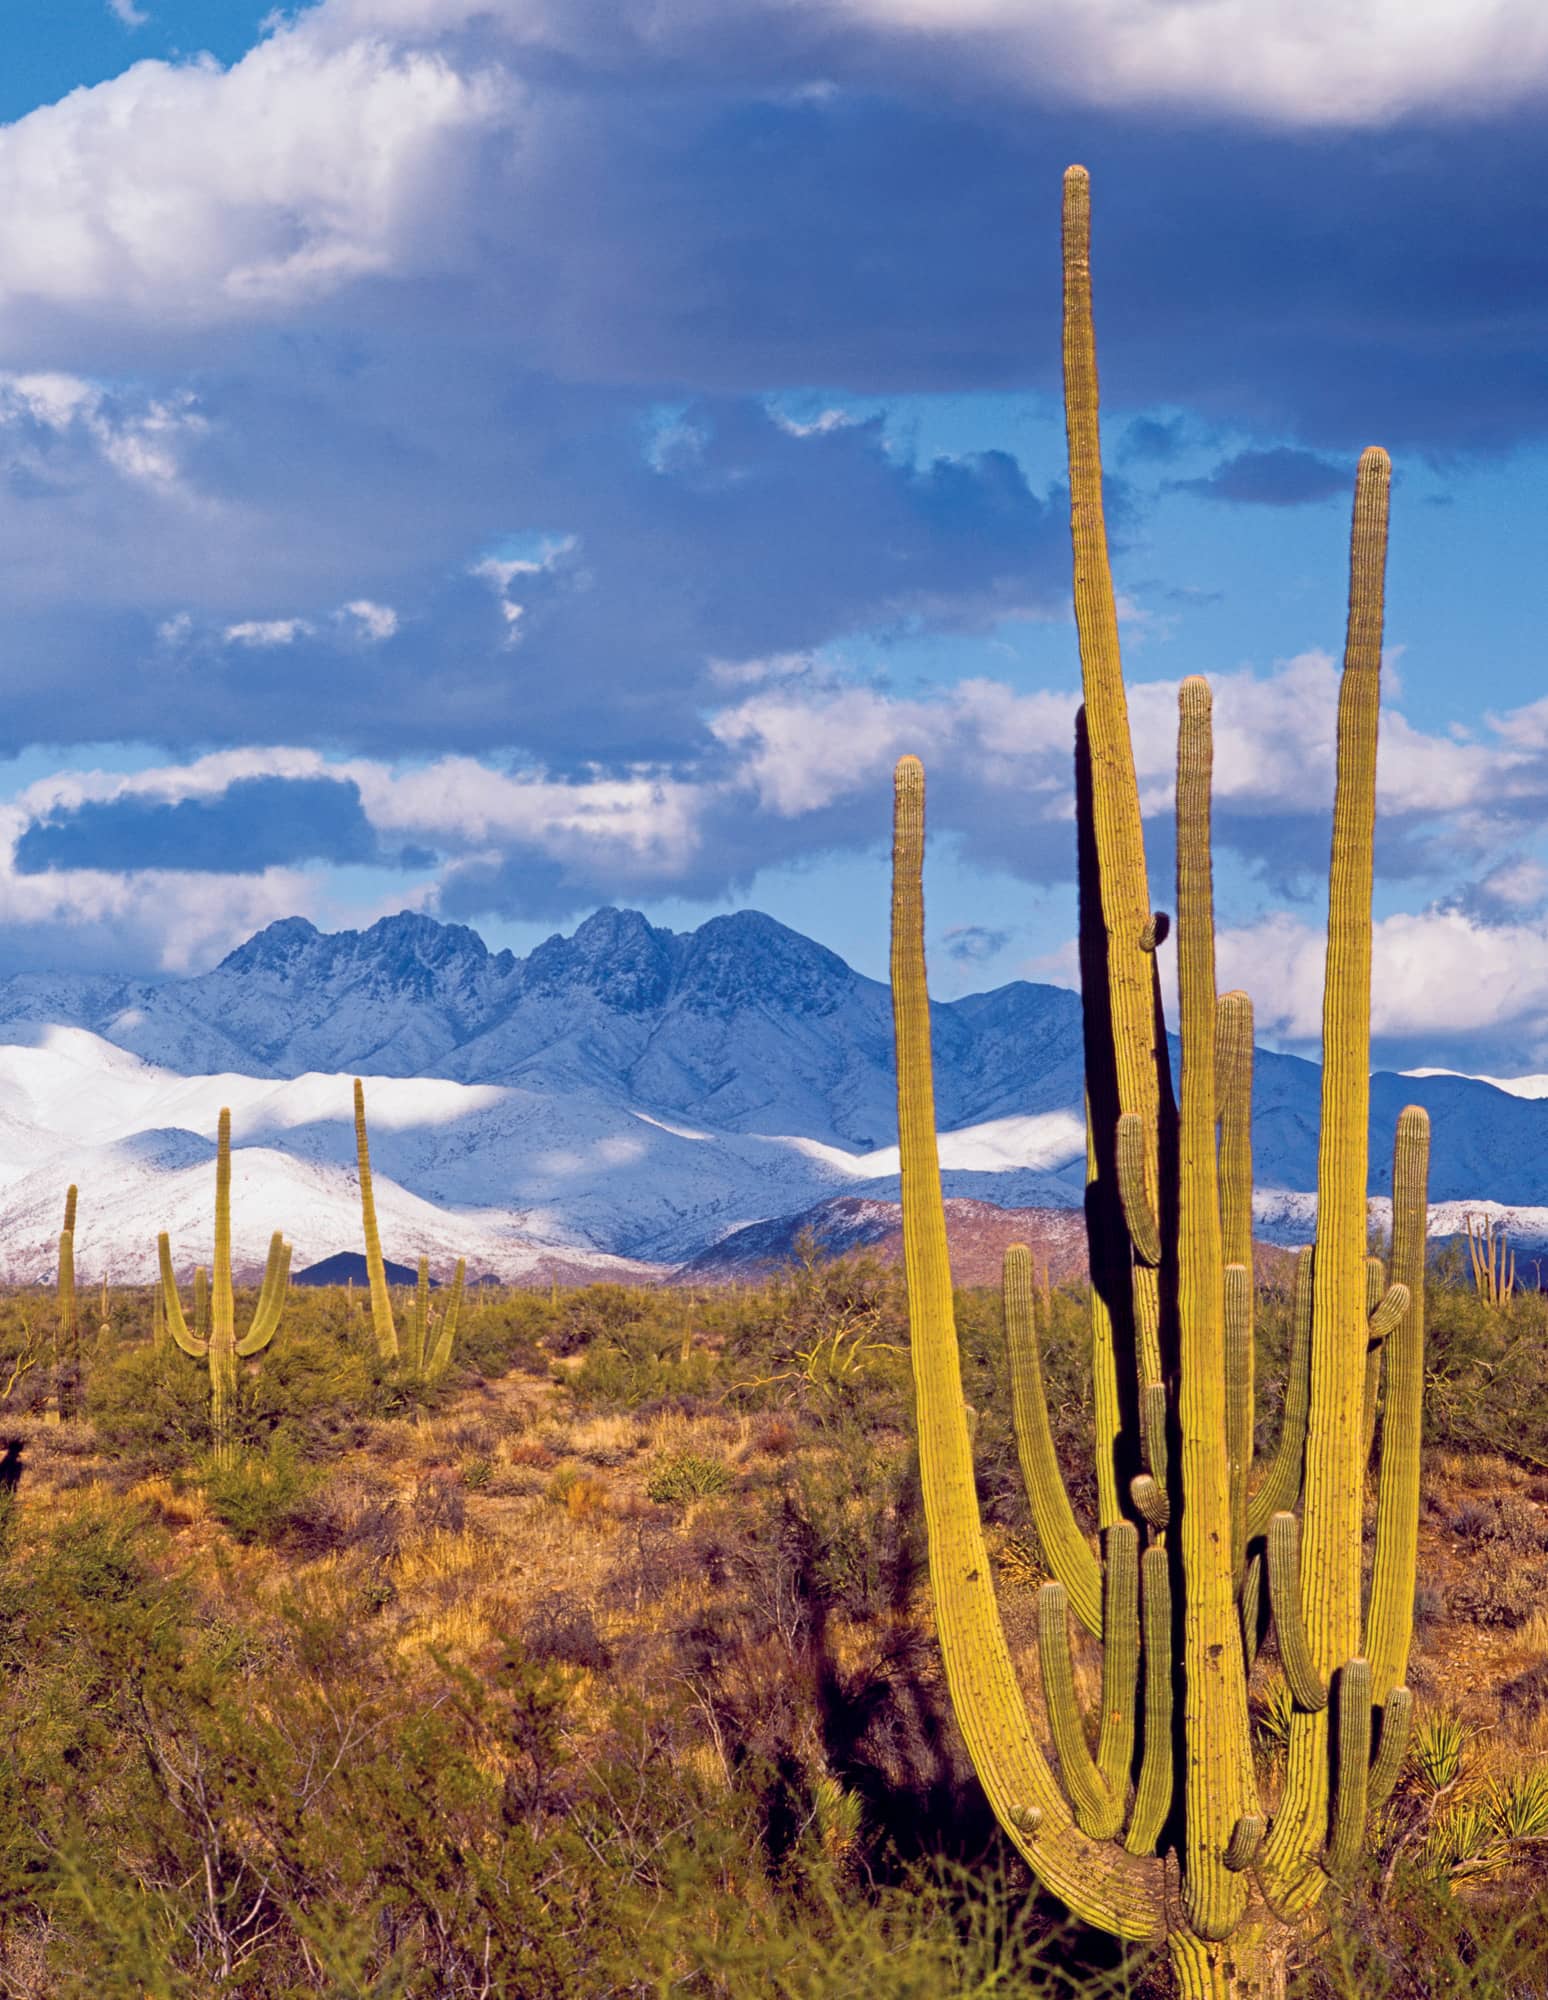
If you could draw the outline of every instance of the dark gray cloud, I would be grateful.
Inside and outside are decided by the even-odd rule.
[[[1352,488],[1353,468],[1307,450],[1286,446],[1244,450],[1218,464],[1207,476],[1167,482],[1170,489],[1230,503],[1277,506],[1295,506],[1348,495]]]
[[[217,487],[261,494],[275,511],[250,517],[263,545],[249,566],[226,519],[175,529],[172,503],[123,507],[124,544],[104,553],[121,598],[133,591],[137,535],[153,578],[151,604],[29,604],[13,615],[5,638],[8,697],[0,737],[15,744],[77,734],[84,704],[96,735],[186,745],[284,739],[391,753],[518,746],[556,762],[695,756],[708,752],[701,711],[723,697],[711,666],[800,652],[858,631],[983,629],[1011,612],[1056,610],[1068,586],[1063,506],[1035,492],[1018,461],[1002,452],[914,463],[890,453],[878,421],[796,435],[754,399],[694,399],[681,414],[677,449],[652,455],[635,399],[522,383],[489,418],[510,452],[497,468],[468,418],[473,480],[442,515],[436,500],[454,480],[456,453],[409,476],[374,456],[361,461],[319,408],[309,436],[298,412],[275,433],[246,406],[239,427],[218,395],[208,399],[222,442],[197,448],[194,477],[224,453]],[[513,624],[490,576],[471,573],[474,554],[545,533],[568,546],[545,567],[512,577],[503,594],[521,613]],[[397,634],[375,643],[338,607],[361,596],[394,606]],[[228,625],[299,619],[286,644],[232,645]],[[240,478],[228,461],[236,432],[253,460]],[[375,537],[357,566],[340,554]]]
[[[996,957],[1011,941],[1013,933],[1009,930],[978,925],[964,925],[947,929],[942,939],[947,954],[954,962],[965,965],[983,963]]]
[[[337,863],[390,863],[364,813],[355,783],[316,778],[261,777],[237,780],[219,794],[168,801],[132,794],[58,811],[26,828],[17,844],[14,863],[19,874],[88,869],[125,873],[150,869],[249,874],[273,866],[293,866],[312,861]],[[422,865],[404,856],[404,865]]]

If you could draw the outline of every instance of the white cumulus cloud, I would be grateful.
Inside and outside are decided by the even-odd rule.
[[[291,645],[299,638],[310,634],[314,628],[300,616],[280,619],[239,621],[225,628],[224,637],[227,643],[257,649]]]

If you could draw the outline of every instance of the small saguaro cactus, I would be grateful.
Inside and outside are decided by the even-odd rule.
[[[447,1307],[439,1316],[430,1305],[429,1259],[422,1255],[418,1264],[416,1297],[407,1361],[410,1371],[429,1382],[438,1380],[449,1364],[455,1340],[465,1285],[466,1260],[458,1260]]]
[[[67,1189],[62,1228],[58,1243],[56,1298],[57,1306],[53,1374],[53,1395],[48,1417],[51,1422],[58,1422],[73,1399],[74,1376],[79,1359],[80,1342],[78,1301],[76,1295],[73,1240],[76,1222],[78,1188],[72,1183]]]
[[[1464,1215],[1464,1228],[1468,1245],[1472,1274],[1477,1295],[1496,1310],[1507,1306],[1514,1292],[1516,1279],[1515,1251],[1509,1246],[1507,1232],[1492,1215],[1475,1216],[1470,1212]]]
[[[363,1080],[357,1077],[354,1081],[354,1109],[358,1172],[373,1327],[383,1361],[396,1361],[400,1354],[400,1345],[390,1292],[387,1283],[374,1202],[366,1122]]]
[[[1150,904],[1102,508],[1086,173],[1072,168],[1065,182],[1065,361],[1076,601],[1085,705],[1077,730],[1077,853],[1088,1147],[1087,1191],[1097,1515],[1095,1538],[1075,1513],[1055,1455],[1038,1349],[1030,1253],[1015,1245],[1004,1261],[1004,1317],[1015,1432],[1030,1508],[1052,1575],[1037,1604],[1040,1667],[1057,1777],[1029,1720],[993,1594],[963,1400],[936,1140],[923,934],[924,770],[907,756],[896,772],[892,953],[904,1234],[922,1491],[938,1632],[957,1718],[996,1817],[1040,1880],[1085,1921],[1127,1939],[1164,1943],[1184,2000],[1269,2000],[1283,1992],[1289,1946],[1360,1855],[1368,1818],[1396,1780],[1410,1718],[1406,1674],[1416,1568],[1428,1119],[1410,1106],[1397,1123],[1390,1273],[1366,1255],[1372,848],[1388,465],[1380,450],[1362,456],[1355,492],[1348,631],[1338,719],[1315,1247],[1300,1254],[1282,1432],[1268,1467],[1254,1471],[1250,1002],[1216,990],[1211,844],[1212,718],[1208,684],[1194,677],[1180,687],[1176,819],[1180,1090],[1173,1094],[1156,958],[1169,926]],[[1284,1787],[1271,1817],[1260,1794],[1248,1723],[1248,1676],[1271,1623],[1293,1704]],[[1068,1620],[1071,1612],[1103,1647],[1094,1754],[1076,1691]],[[1373,1579],[1362,1609],[1362,1500],[1383,1373]]]
[[[210,1321],[207,1339],[190,1330],[179,1298],[168,1233],[163,1232],[158,1239],[160,1277],[167,1324],[178,1347],[193,1358],[207,1360],[210,1374],[213,1451],[218,1462],[229,1462],[233,1452],[232,1426],[237,1386],[236,1361],[256,1354],[269,1344],[277,1329],[286,1298],[292,1250],[278,1230],[271,1238],[265,1273],[251,1326],[241,1339],[236,1336],[231,1260],[231,1113],[223,1107],[218,1123],[213,1282],[209,1290]]]

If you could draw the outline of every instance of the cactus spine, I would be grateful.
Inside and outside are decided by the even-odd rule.
[[[278,1230],[271,1238],[265,1273],[251,1326],[239,1340],[236,1335],[231,1262],[231,1113],[223,1107],[218,1120],[215,1231],[213,1281],[209,1291],[210,1321],[207,1339],[189,1328],[177,1289],[168,1233],[158,1237],[158,1254],[166,1321],[176,1345],[193,1358],[207,1360],[210,1377],[213,1452],[218,1463],[229,1463],[234,1451],[232,1428],[237,1387],[237,1360],[255,1355],[270,1343],[278,1327],[288,1287],[291,1251]]]
[[[382,1361],[396,1361],[401,1351],[391,1298],[387,1283],[375,1208],[365,1114],[363,1079],[355,1078],[354,1083],[354,1111],[358,1172],[373,1327]]]
[[[1391,1283],[1366,1260],[1371,864],[1388,463],[1378,450],[1362,457],[1356,488],[1332,854],[1317,1242],[1299,1261],[1282,1434],[1267,1470],[1252,1470],[1251,1006],[1244,994],[1216,995],[1210,824],[1212,730],[1209,688],[1192,678],[1179,689],[1177,877],[1181,1100],[1173,1103],[1154,956],[1166,923],[1149,911],[1101,515],[1084,170],[1072,168],[1065,185],[1066,371],[1077,610],[1087,702],[1076,745],[1099,1557],[1070,1504],[1052,1448],[1026,1249],[1006,1254],[1004,1308],[1013,1415],[1030,1506],[1054,1577],[1038,1602],[1039,1651],[1057,1779],[1028,1724],[989,1582],[961,1387],[935,1134],[923,944],[923,769],[909,756],[896,769],[892,960],[905,1247],[921,1472],[937,1624],[958,1722],[1000,1823],[1044,1883],[1085,1920],[1128,1938],[1165,1940],[1184,2000],[1263,2000],[1280,1993],[1296,1924],[1361,1851],[1368,1814],[1397,1776],[1410,1704],[1405,1687],[1417,1534],[1428,1125],[1422,1110],[1404,1111],[1396,1139]],[[1271,1817],[1259,1797],[1247,1723],[1246,1680],[1270,1616],[1294,1699],[1285,1794]],[[1100,1724],[1093,1756],[1070,1670],[1069,1610],[1104,1641]],[[1384,1375],[1374,1583],[1361,1630],[1361,1502],[1377,1385]]]

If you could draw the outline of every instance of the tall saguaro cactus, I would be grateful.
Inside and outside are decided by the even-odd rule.
[[[375,1208],[366,1124],[363,1080],[354,1079],[354,1109],[358,1172],[373,1326],[381,1358],[385,1361],[397,1361],[400,1353],[399,1339],[390,1293],[387,1283]]]
[[[193,1358],[207,1360],[210,1374],[213,1448],[218,1461],[229,1461],[233,1453],[232,1425],[237,1385],[236,1362],[260,1352],[274,1338],[285,1303],[292,1251],[278,1230],[271,1238],[265,1273],[252,1322],[244,1337],[236,1337],[231,1245],[231,1113],[223,1107],[218,1123],[213,1280],[208,1293],[210,1314],[208,1338],[202,1338],[189,1327],[179,1298],[168,1233],[158,1236],[160,1278],[167,1325],[178,1347]]]
[[[1391,1273],[1368,1258],[1366,1232],[1372,848],[1388,464],[1380,450],[1364,453],[1356,482],[1348,634],[1338,725],[1317,1238],[1299,1262],[1282,1433],[1269,1465],[1252,1467],[1251,1002],[1216,990],[1210,823],[1213,749],[1209,687],[1195,677],[1179,689],[1176,896],[1181,1089],[1173,1101],[1155,959],[1167,927],[1150,906],[1101,512],[1087,178],[1072,168],[1065,185],[1065,354],[1077,608],[1086,702],[1076,750],[1098,1535],[1078,1520],[1054,1453],[1035,1327],[1029,1253],[1014,1245],[1004,1267],[1005,1328],[1015,1428],[1030,1507],[1054,1577],[1039,1597],[1039,1653],[1056,1776],[1027,1717],[992,1592],[962,1395],[935,1132],[923,937],[924,773],[912,756],[896,769],[892,959],[905,1243],[921,1473],[936,1616],[953,1705],[991,1806],[1039,1878],[1085,1920],[1126,1938],[1165,1942],[1184,2000],[1267,2000],[1280,1993],[1296,1929],[1360,1853],[1368,1817],[1397,1777],[1411,1705],[1406,1688],[1417,1536],[1428,1120],[1412,1107],[1398,1121]],[[1294,1705],[1284,1795],[1266,1812],[1251,1754],[1246,1685],[1270,1620]],[[1077,1698],[1067,1625],[1072,1608],[1104,1651],[1094,1754]],[[1384,1368],[1373,1584],[1361,1616],[1362,1494]]]

